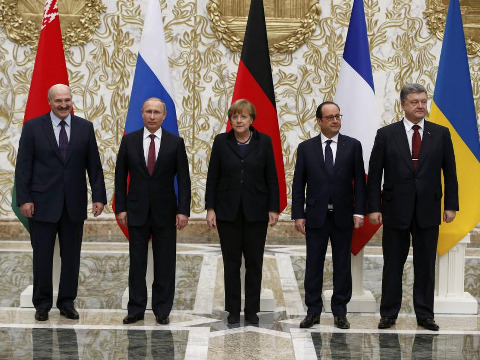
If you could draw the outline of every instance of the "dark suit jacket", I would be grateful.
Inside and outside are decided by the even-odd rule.
[[[79,222],[87,219],[87,203],[88,197],[86,181],[86,172],[87,170],[92,193],[92,202],[100,202],[106,204],[106,195],[103,172],[92,123],[72,114],[70,136],[65,163],[61,156],[52,125],[50,112],[42,116],[27,121],[24,125],[19,145],[15,175],[17,195],[17,202],[19,206],[28,202],[33,202],[35,206],[33,219],[38,221],[57,222],[61,215],[65,205],[67,213],[72,221]]]
[[[325,166],[321,139],[320,135],[305,141],[300,144],[297,151],[297,158],[292,188],[292,219],[306,219],[306,227],[313,228],[322,228],[326,220],[329,198],[333,203],[335,224],[339,227],[353,227],[353,214],[364,215],[366,208],[366,196],[365,173],[362,154],[362,147],[360,142],[353,138],[339,134],[333,174],[329,176]],[[305,198],[305,185],[307,188]]]
[[[441,222],[441,209],[442,187],[441,174],[443,169],[445,186],[444,207],[448,210],[458,210],[458,187],[454,152],[449,130],[445,127],[426,121],[424,127],[422,142],[417,168],[414,169],[403,120],[382,128],[378,130],[369,163],[368,184],[368,202],[369,212],[382,212],[383,223],[387,226],[400,229],[406,229],[410,226],[414,213],[420,227],[438,226]],[[384,177],[383,194],[381,192],[382,173]]]
[[[190,215],[191,187],[188,162],[184,142],[182,138],[171,133],[162,128],[162,138],[153,174],[150,176],[145,160],[143,146],[143,136],[144,128],[123,136],[118,154],[115,171],[115,198],[116,214],[127,211],[128,224],[132,226],[143,226],[146,222],[150,209],[156,226],[168,226],[175,225],[176,214]],[[178,189],[178,206],[174,183],[175,176],[177,177]],[[130,181],[127,196],[127,178],[130,174]]]
[[[268,221],[268,211],[279,212],[279,187],[271,138],[267,134],[260,133],[251,127],[253,134],[245,156],[243,156],[236,142],[233,130],[217,135],[214,141],[209,164],[206,187],[206,209],[214,209],[218,220],[232,221],[236,219],[241,202],[247,221]]]

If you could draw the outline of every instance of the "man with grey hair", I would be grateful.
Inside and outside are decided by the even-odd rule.
[[[36,309],[35,320],[46,321],[53,302],[52,279],[52,267],[54,246],[57,233],[59,237],[61,260],[61,273],[58,296],[56,305],[62,315],[70,319],[78,319],[79,315],[73,306],[77,294],[81,247],[84,221],[87,217],[87,205],[88,195],[85,176],[87,172],[92,192],[92,212],[95,217],[101,214],[106,203],[106,195],[103,172],[92,123],[71,113],[72,105],[72,96],[70,88],[63,84],[56,84],[48,90],[48,99],[51,109],[49,113],[25,122],[20,140],[15,173],[17,196],[17,203],[23,215],[29,218],[30,235],[33,252],[33,303]]]
[[[408,84],[403,87],[400,94],[401,105],[405,115],[402,121],[391,124],[378,130],[370,158],[367,191],[368,197],[369,219],[372,224],[383,224],[383,233],[382,244],[384,260],[380,311],[381,319],[377,328],[386,329],[395,324],[402,301],[402,276],[410,245],[410,235],[412,239],[414,274],[413,302],[418,325],[429,330],[438,331],[439,327],[434,320],[434,295],[436,251],[440,224],[442,219],[441,208],[442,193],[444,203],[443,222],[452,222],[459,208],[458,195],[458,187],[454,152],[449,130],[445,127],[426,121],[425,116],[427,112],[427,91],[421,84]],[[382,174],[384,179],[383,192],[381,190]],[[444,191],[442,191],[442,172],[443,170]]]

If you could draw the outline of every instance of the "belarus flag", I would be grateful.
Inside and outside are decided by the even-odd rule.
[[[152,97],[156,97],[162,99],[165,103],[167,111],[167,115],[162,125],[166,130],[178,135],[178,129],[175,105],[173,99],[173,89],[171,80],[166,47],[161,8],[158,0],[148,0],[145,18],[132,88],[129,107],[125,124],[125,134],[141,129],[144,126],[141,111],[144,101]],[[119,224],[120,228],[128,239],[128,228]],[[112,206],[115,212],[115,200],[113,199]]]
[[[60,24],[57,0],[45,0],[44,12],[32,77],[24,117],[24,123],[29,120],[47,113],[51,110],[47,97],[48,89],[55,84],[62,84],[69,85],[68,76],[65,59]],[[18,206],[16,198],[16,187],[14,183],[12,198],[12,209],[24,226],[29,232],[29,226],[28,219],[22,215]]]
[[[343,59],[340,69],[339,78],[336,89],[335,102],[340,106],[343,119],[341,132],[357,139],[362,143],[364,164],[366,167],[370,156],[376,132],[380,122],[375,95],[365,17],[363,4],[363,0],[354,0],[344,51]],[[355,229],[352,241],[352,254],[357,255],[376,232],[381,225],[371,225],[366,217],[363,228]]]
[[[267,34],[263,4],[263,0],[252,0],[251,3],[237,76],[233,94],[232,103],[239,99],[245,99],[251,102],[255,106],[257,114],[256,120],[254,126],[258,131],[270,135],[272,142],[279,186],[280,212],[284,210],[287,204],[286,186],[285,177],[282,148],[280,136],[270,61]],[[227,125],[227,132],[231,129],[230,122]]]

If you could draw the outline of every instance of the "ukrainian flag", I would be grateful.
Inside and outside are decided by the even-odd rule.
[[[444,223],[440,226],[440,232],[437,250],[440,256],[447,252],[480,222],[480,147],[475,108],[462,21],[459,0],[451,0],[449,6],[438,72],[430,116],[430,121],[443,125],[450,129],[455,153],[459,188],[459,211],[454,221],[448,224]]]

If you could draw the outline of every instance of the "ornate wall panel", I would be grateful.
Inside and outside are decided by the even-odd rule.
[[[225,45],[211,19],[208,0],[160,0],[164,16],[166,40],[172,75],[180,135],[184,136],[191,166],[192,186],[192,217],[204,218],[204,194],[207,166],[214,137],[225,129],[227,110],[231,100],[240,53],[233,51]],[[99,24],[95,25],[93,35],[82,45],[65,46],[70,81],[74,94],[75,113],[94,122],[104,168],[109,200],[113,193],[113,179],[116,156],[126,116],[143,22],[142,0],[102,0],[99,7]],[[352,0],[320,0],[318,10],[319,16],[311,37],[289,52],[273,51],[271,57],[278,112],[282,138],[289,199],[297,146],[300,142],[317,134],[314,118],[315,108],[321,101],[333,99],[352,4]],[[378,106],[381,114],[380,126],[399,120],[402,116],[398,96],[400,88],[407,82],[421,82],[432,96],[442,41],[438,37],[439,30],[433,27],[432,9],[448,2],[443,0],[364,0]],[[10,38],[4,14],[7,0],[0,0],[0,88],[0,219],[13,218],[10,206],[16,156],[23,116],[35,55],[35,46]],[[477,114],[480,110],[480,55],[471,51],[470,66]],[[480,23],[477,1],[464,0],[461,7],[471,23]],[[275,0],[264,0],[266,7],[282,6],[284,2]],[[103,217],[112,218],[112,212],[109,205]],[[289,12],[280,12],[274,16],[290,17]],[[290,211],[289,206],[282,216],[288,219]],[[344,119],[344,121],[361,121],[361,119]]]

